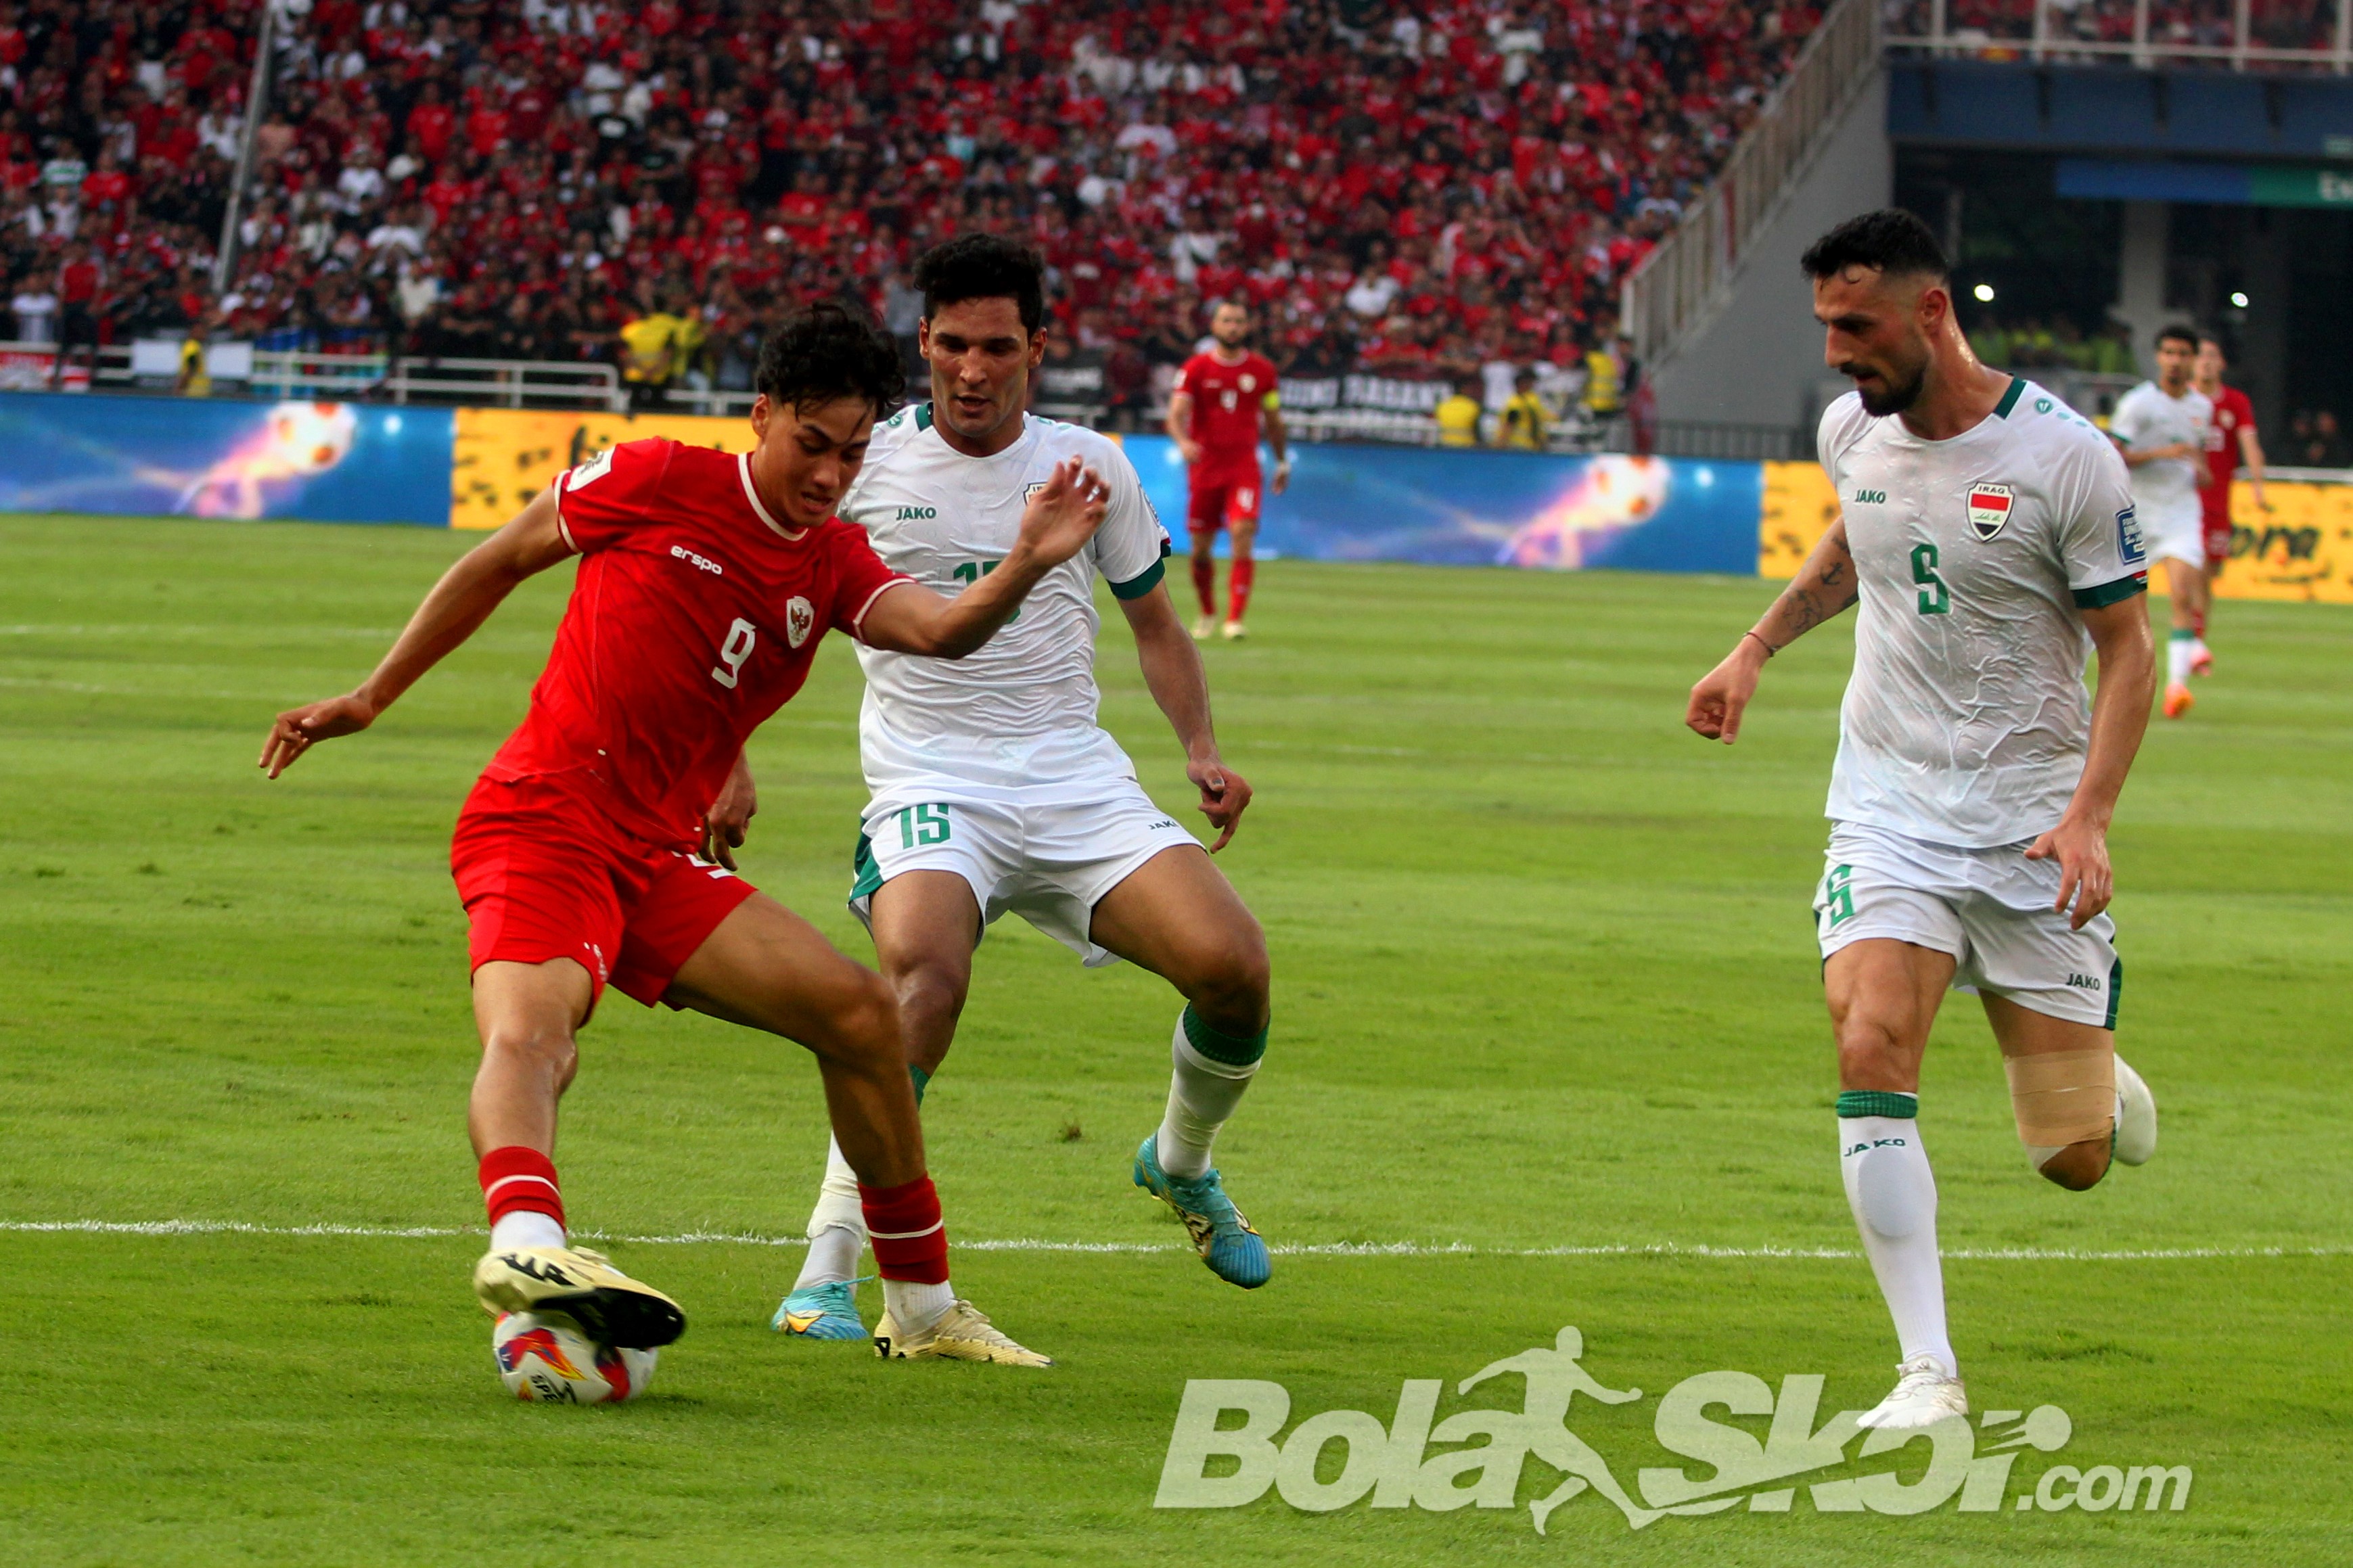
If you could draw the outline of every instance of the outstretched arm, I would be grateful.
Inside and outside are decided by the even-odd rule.
[[[1287,488],[1291,468],[1287,428],[1279,407],[1271,404],[1264,410],[1264,422],[1267,438],[1276,461],[1270,485],[1271,493],[1281,496]]]
[[[2242,462],[2248,471],[2253,498],[2259,510],[2270,510],[2264,492],[2265,459],[2255,426],[2241,425],[2237,432]]]
[[[1832,618],[1857,602],[1860,588],[1842,517],[1826,531],[1793,581],[1719,665],[1692,689],[1686,714],[1686,725],[1706,739],[1719,739],[1728,745],[1736,742],[1745,708],[1753,697],[1765,660],[1814,627]]]
[[[258,763],[273,780],[316,742],[364,730],[425,673],[472,635],[518,584],[572,554],[560,529],[555,489],[550,486],[506,525],[455,563],[430,591],[374,672],[354,691],[278,714]]]
[[[717,798],[704,813],[701,858],[732,871],[738,868],[732,851],[744,844],[751,818],[757,811],[756,787],[744,753],[740,752]]]
[[[2071,913],[2071,926],[2079,930],[2105,908],[2112,899],[2114,880],[2105,837],[2121,790],[2145,733],[2154,693],[2155,660],[2146,595],[2137,594],[2113,605],[2079,610],[2097,652],[2098,682],[2093,708],[2090,741],[2083,774],[2058,826],[2041,835],[2026,852],[2027,858],[2059,858],[2063,879],[2054,910]]]
[[[910,583],[896,584],[873,601],[858,630],[860,640],[879,649],[958,659],[980,647],[1016,614],[1024,597],[1049,571],[1073,557],[1093,535],[1105,515],[1110,491],[1099,474],[1074,457],[1061,463],[1027,505],[1014,550],[953,598]]]
[[[1186,751],[1187,777],[1200,792],[1200,807],[1219,835],[1209,850],[1215,854],[1230,841],[1252,795],[1249,783],[1223,764],[1214,735],[1204,669],[1198,650],[1162,584],[1155,584],[1147,594],[1120,603],[1135,638],[1141,669],[1151,694]]]
[[[1189,393],[1176,390],[1171,395],[1165,421],[1166,431],[1176,442],[1182,458],[1187,465],[1198,462],[1203,451],[1190,433],[1192,398]]]

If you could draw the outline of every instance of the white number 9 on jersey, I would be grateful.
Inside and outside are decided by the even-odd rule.
[[[732,689],[737,687],[742,668],[756,642],[756,626],[739,616],[733,623],[719,653],[723,667],[715,666],[710,670],[711,678],[724,687]]]

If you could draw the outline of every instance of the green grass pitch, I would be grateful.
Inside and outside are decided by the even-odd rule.
[[[354,682],[465,537],[418,531],[16,518],[0,535],[0,1264],[11,1327],[0,1391],[0,1562],[49,1564],[922,1562],[1160,1563],[2324,1563],[2348,1560],[2348,1028],[2353,934],[2353,611],[2226,603],[2196,714],[2153,730],[2116,827],[2125,1046],[2165,1107],[2159,1158],[2077,1197],[2024,1170],[1989,1035],[1969,998],[1952,999],[1927,1064],[1923,1121],[1940,1182],[1955,1337],[1978,1409],[2063,1406],[2074,1425],[2063,1454],[2025,1453],[1998,1513],[1858,1513],[1736,1510],[1630,1529],[1598,1496],[1577,1498],[1536,1537],[1526,1508],[1155,1510],[1155,1486],[1187,1378],[1272,1379],[1294,1411],[1393,1411],[1402,1379],[1447,1379],[1446,1412],[1516,1401],[1517,1378],[1459,1399],[1452,1381],[1577,1324],[1593,1375],[1643,1400],[1570,1415],[1623,1483],[1656,1464],[1655,1397],[1693,1373],[1824,1373],[1824,1413],[1883,1394],[1895,1352],[1834,1171],[1833,1077],[1806,907],[1825,834],[1820,810],[1852,642],[1843,622],[1776,660],[1739,748],[1706,746],[1680,728],[1683,693],[1773,591],[1758,581],[1277,564],[1262,574],[1251,641],[1207,650],[1226,752],[1260,796],[1224,866],[1268,926],[1278,990],[1268,1067],[1219,1151],[1232,1190],[1278,1247],[1274,1283],[1249,1296],[1214,1281],[1126,1175],[1164,1091],[1172,999],[1132,969],[1091,973],[1016,921],[987,938],[962,1037],[926,1107],[963,1290],[1061,1364],[1049,1372],[877,1363],[859,1347],[781,1344],[765,1324],[792,1275],[825,1142],[816,1074],[796,1047],[614,997],[587,1032],[559,1153],[575,1224],[624,1239],[618,1259],[682,1298],[693,1321],[641,1403],[615,1410],[525,1408],[503,1396],[466,1281],[480,1215],[461,1122],[474,1047],[446,836],[466,786],[522,710],[569,578],[536,582],[368,735],[327,745],[273,786],[252,765],[270,713]],[[855,660],[834,638],[807,689],[754,742],[764,799],[745,870],[860,958],[871,952],[841,906],[858,805]],[[2042,1468],[2059,1463],[2192,1466],[2196,1490],[2182,1512],[2013,1511]],[[1164,803],[1192,819],[1176,758],[1114,615],[1104,638],[1105,716]],[[170,1234],[102,1229],[173,1220],[254,1226]],[[1560,1479],[1531,1459],[1520,1505]]]

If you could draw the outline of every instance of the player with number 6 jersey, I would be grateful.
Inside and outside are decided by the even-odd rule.
[[[829,515],[864,462],[875,420],[896,405],[903,381],[892,340],[839,307],[821,306],[788,320],[763,349],[750,451],[739,457],[658,438],[625,443],[578,465],[443,575],[370,679],[353,692],[279,715],[260,761],[273,779],[319,742],[366,728],[416,679],[470,637],[522,579],[577,555],[574,589],[528,713],[468,797],[452,841],[452,870],[471,926],[472,999],[484,1049],[468,1117],[491,1235],[473,1283],[487,1310],[569,1316],[597,1345],[639,1350],[668,1344],[685,1329],[678,1303],[570,1242],[553,1152],[558,1100],[577,1069],[576,1039],[608,983],[640,1003],[695,1009],[793,1038],[816,1053],[898,1328],[884,1354],[1044,1365],[951,1291],[944,1227],[925,1161],[894,999],[877,975],[837,953],[811,927],[735,877],[713,809],[751,732],[799,689],[828,629],[913,656],[962,658],[1010,622],[1029,590],[1088,544],[1104,512],[1102,478],[1077,461],[1058,466],[1033,489],[996,574],[946,599],[878,560],[863,531]]]
[[[1855,650],[1827,806],[1832,832],[1813,906],[1841,1084],[1837,1110],[1841,1183],[1901,1344],[1896,1386],[1860,1424],[1906,1430],[1966,1415],[1968,1403],[1947,1329],[1936,1229],[1936,1192],[1917,1122],[1921,1062],[1942,994],[1950,986],[1978,992],[2004,1060],[2018,1131],[2034,1170],[2058,1186],[2079,1191],[2154,1152],[2156,1105],[2114,1047],[2123,970],[2105,909],[2113,889],[2105,833],[2147,721],[2155,665],[2144,595],[2148,553],[2121,459],[2101,433],[2039,385],[1978,363],[1959,329],[1942,247],[1917,216],[1892,208],[1840,225],[1804,255],[1830,364],[1856,384],[1823,415],[1818,446],[1841,513],[1773,605],[1692,692],[1685,721],[1700,735],[1732,743],[1767,659],[1817,625],[1859,604]],[[2087,701],[2082,678],[2092,649],[2100,660],[2097,700]]]

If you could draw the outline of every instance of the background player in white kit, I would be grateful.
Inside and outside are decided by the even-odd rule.
[[[2200,636],[2209,594],[2200,488],[2211,478],[2205,454],[2213,411],[2212,402],[2191,384],[2199,339],[2187,326],[2167,326],[2156,339],[2157,380],[2141,382],[2119,401],[2108,427],[2130,472],[2130,488],[2152,559],[2164,563],[2171,616],[2164,713],[2179,719],[2193,703],[2188,679],[2201,658]]]
[[[1195,838],[1146,795],[1127,756],[1096,721],[1094,575],[1105,578],[1133,629],[1145,682],[1187,751],[1187,768],[1222,849],[1251,797],[1217,750],[1201,660],[1161,581],[1170,543],[1123,450],[1103,435],[1025,414],[1029,375],[1044,353],[1042,265],[1033,252],[995,237],[971,234],[934,248],[917,265],[932,400],[884,423],[839,515],[865,528],[884,563],[923,583],[955,586],[983,576],[1011,549],[1028,497],[1065,458],[1082,455],[1113,491],[1104,523],[1086,551],[1040,581],[993,647],[934,671],[904,659],[865,657],[860,754],[871,794],[857,849],[851,906],[871,927],[882,975],[896,992],[919,1095],[951,1045],[984,926],[1010,910],[1098,966],[1126,958],[1167,978],[1187,1001],[1172,1037],[1173,1078],[1162,1123],[1136,1152],[1133,1181],[1176,1209],[1211,1270],[1247,1289],[1270,1277],[1266,1245],[1229,1201],[1209,1160],[1212,1141],[1259,1068],[1269,1020],[1267,959],[1261,928]],[[809,1258],[774,1325],[800,1338],[864,1338],[852,1281],[865,1233],[853,1174],[836,1146],[811,1223]]]
[[[2020,1135],[2041,1174],[2070,1190],[2092,1186],[2115,1159],[2139,1164],[2155,1147],[2155,1104],[2113,1048],[2120,969],[2105,910],[2113,887],[2104,833],[2147,721],[2153,657],[2146,611],[2144,551],[2121,462],[2101,434],[2039,386],[1978,363],[1956,322],[1941,248],[1916,216],[1889,209],[1841,224],[1805,254],[1830,364],[1857,383],[1823,415],[1819,447],[1843,512],[1767,613],[1692,691],[1686,722],[1703,736],[1732,742],[1767,658],[1860,599],[1857,644],[1827,811],[1834,825],[1816,903],[1825,988],[1840,1055],[1840,1161],[1851,1207],[1902,1343],[1898,1384],[1862,1424],[1906,1429],[1967,1413],[1947,1329],[1935,1228],[1936,1190],[1915,1121],[1920,1061],[1943,993],[1957,981],[1978,992],[2005,1060]],[[2100,658],[2097,699],[2087,705],[2083,686],[2086,637]]]

